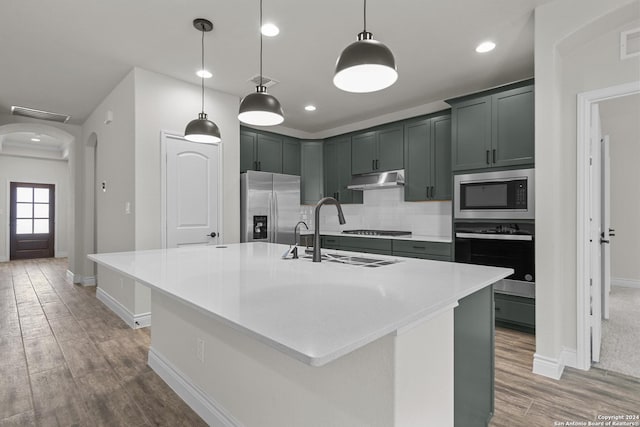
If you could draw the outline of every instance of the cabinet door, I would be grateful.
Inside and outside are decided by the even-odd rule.
[[[506,91],[492,96],[493,109],[492,130],[492,158],[493,166],[506,166],[530,164],[534,163],[534,92],[533,85]]]
[[[257,170],[257,166],[255,157],[256,149],[256,134],[252,132],[242,131],[240,133],[240,172],[242,173],[248,170]]]
[[[372,172],[375,170],[375,162],[377,158],[377,132],[372,131],[352,136],[352,153],[351,174],[360,174]]]
[[[430,144],[430,120],[427,119],[422,121],[408,124],[404,127],[406,136],[405,147],[405,201],[420,201],[427,200],[429,196],[430,176],[429,148]]]
[[[452,200],[452,182],[451,159],[451,120],[450,116],[445,116],[432,119],[431,126],[431,151],[430,155],[431,165],[431,178],[430,182],[432,187],[430,191],[430,198],[436,200]]]
[[[282,151],[283,156],[282,165],[282,173],[286,174],[295,175],[301,175],[301,159],[300,142],[297,140],[287,138],[283,140]]]
[[[258,170],[267,172],[282,173],[282,139],[269,135],[257,134],[257,152]]]
[[[316,204],[323,196],[323,144],[319,141],[305,141],[300,144],[301,154],[301,204]]]
[[[336,140],[336,160],[338,167],[337,171],[338,177],[338,195],[337,199],[342,203],[362,203],[363,199],[362,191],[356,191],[347,189],[347,186],[351,183],[352,175],[351,171],[352,159],[352,145],[351,138],[347,137],[344,137]]]
[[[378,131],[377,144],[377,149],[378,155],[376,159],[375,168],[376,171],[386,171],[404,169],[404,155],[403,151],[404,143],[404,127],[401,125],[393,125],[395,126],[385,128]]]
[[[483,168],[489,167],[491,162],[491,97],[482,97],[454,104],[452,108],[452,162],[453,170],[461,170]]]
[[[337,149],[337,144],[335,140],[326,140],[323,145],[323,158],[324,166],[323,164],[324,180],[324,197],[336,197],[339,187],[339,169]]]

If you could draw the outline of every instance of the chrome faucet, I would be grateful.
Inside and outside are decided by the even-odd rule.
[[[294,230],[294,247],[292,251],[293,256],[293,259],[298,259],[298,250],[297,246],[298,242],[296,235],[298,228],[299,225],[304,225],[307,230],[309,229],[307,225],[304,221],[300,221],[295,225]]]
[[[314,216],[314,227],[314,237],[313,262],[321,262],[320,235],[320,208],[325,204],[333,204],[337,207],[339,223],[344,224],[346,223],[340,203],[336,199],[332,197],[326,197],[320,200],[319,200],[315,207]]]

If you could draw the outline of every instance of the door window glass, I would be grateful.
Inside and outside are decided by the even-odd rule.
[[[49,234],[49,212],[50,208],[49,203],[49,188],[16,187],[16,234]]]

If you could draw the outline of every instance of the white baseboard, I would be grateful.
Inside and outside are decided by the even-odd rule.
[[[96,298],[108,307],[112,311],[120,317],[127,325],[133,329],[151,326],[151,313],[133,314],[124,306],[118,301],[108,294],[102,288],[98,287],[96,290]]]
[[[611,280],[611,284],[612,286],[616,286],[634,288],[640,288],[640,280],[629,279],[621,278],[612,278]]]
[[[96,286],[96,277],[94,276],[82,276],[78,274],[75,274],[69,270],[67,270],[66,273],[67,279],[71,280],[73,284],[79,284],[83,286]]]
[[[66,258],[68,257],[68,253],[65,251],[59,251],[55,253],[55,258]]]
[[[5,256],[0,256],[0,262],[8,262],[9,260],[9,258]]]
[[[564,362],[560,359],[555,359],[540,355],[536,353],[534,356],[533,369],[533,373],[551,378],[557,380],[561,378],[564,368]]]
[[[242,427],[242,424],[232,416],[217,402],[207,395],[186,376],[179,371],[174,365],[152,347],[150,347],[148,357],[148,365],[209,425],[213,427]]]

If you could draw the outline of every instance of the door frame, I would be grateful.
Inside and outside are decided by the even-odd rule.
[[[166,212],[167,206],[166,194],[167,188],[167,182],[166,178],[167,168],[166,155],[167,157],[167,144],[172,140],[176,140],[196,144],[200,143],[187,141],[182,134],[177,132],[165,131],[161,131],[160,136],[160,148],[161,156],[160,160],[161,166],[161,239],[162,249],[167,248],[167,216]],[[223,179],[224,174],[222,161],[223,157],[224,144],[220,143],[213,143],[219,147],[217,171],[218,169],[218,188],[217,213],[218,223],[216,227],[218,231],[218,238],[219,244],[224,244],[224,230],[221,224],[224,224],[223,211],[224,213],[223,204],[224,197],[222,189],[224,188]]]
[[[5,253],[7,254],[6,261],[9,261],[10,257],[10,245],[11,241],[10,237],[11,233],[10,217],[11,201],[11,183],[15,182],[35,184],[53,185],[56,190],[54,193],[54,258],[64,257],[69,256],[65,253],[62,257],[58,249],[59,224],[58,226],[59,210],[59,206],[58,201],[59,197],[58,190],[59,186],[57,181],[48,181],[33,179],[26,179],[14,177],[8,177],[6,183],[6,202],[5,206],[7,206],[5,228],[6,232]]]
[[[576,203],[576,290],[577,298],[576,303],[577,329],[576,368],[587,370],[591,367],[590,329],[590,295],[589,276],[590,270],[589,253],[589,205],[591,189],[589,183],[589,149],[591,133],[591,106],[602,101],[640,93],[640,80],[624,84],[580,93],[577,96],[577,119],[576,170],[577,174]]]

